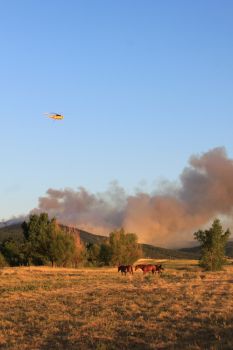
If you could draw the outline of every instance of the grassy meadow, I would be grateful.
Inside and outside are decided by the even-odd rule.
[[[69,269],[42,267],[36,267],[4,268],[0,270],[0,349],[44,349],[95,349],[99,350],[118,349],[233,349],[233,267],[232,263],[225,267],[225,271],[214,273],[201,272],[196,261],[173,260],[162,262],[166,269],[161,277],[150,274],[143,276],[141,271],[136,271],[133,276],[123,276],[114,268],[91,268]]]

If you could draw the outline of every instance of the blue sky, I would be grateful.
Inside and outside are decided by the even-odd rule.
[[[6,219],[12,216],[26,213],[37,205],[39,196],[43,196],[49,187],[60,189],[68,187],[75,189],[82,185],[94,193],[105,191],[111,181],[116,180],[130,193],[141,183],[149,190],[161,177],[173,181],[178,179],[191,154],[204,152],[216,146],[225,146],[229,156],[233,156],[232,148],[233,106],[232,102],[233,80],[233,2],[225,0],[168,1],[108,0],[48,0],[1,0],[0,5],[0,94],[1,98],[0,111],[1,128],[0,147],[1,151],[0,192],[0,219]],[[66,117],[61,123],[44,118],[43,113],[48,111],[63,113]]]

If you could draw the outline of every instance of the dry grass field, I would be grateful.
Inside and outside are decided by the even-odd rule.
[[[233,265],[225,267],[225,272],[211,273],[202,272],[198,267],[196,261],[165,261],[166,269],[162,277],[150,275],[143,276],[141,271],[137,271],[133,276],[123,276],[114,269],[66,269],[33,267],[29,268],[5,268],[0,271],[0,349],[44,349],[95,349],[99,350],[118,349],[233,349]]]

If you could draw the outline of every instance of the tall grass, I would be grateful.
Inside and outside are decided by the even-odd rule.
[[[115,269],[109,268],[91,269],[31,268],[5,268],[0,271],[0,349],[45,349],[97,349],[101,350],[114,349],[232,349],[233,319],[233,266],[228,266],[224,272],[212,273],[202,272],[198,267],[197,262],[191,262],[190,266],[186,261],[180,262],[164,262],[166,268],[162,276],[154,275],[143,276],[141,271],[135,272],[133,276],[123,276]]]

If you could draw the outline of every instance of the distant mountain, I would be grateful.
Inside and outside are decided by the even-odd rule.
[[[23,235],[22,226],[21,228],[22,223],[16,223],[18,224],[7,225],[0,227],[0,242],[11,237],[18,240],[22,240],[23,239]],[[63,225],[61,226],[66,229],[67,232],[71,232],[80,236],[80,239],[85,243],[101,243],[108,237],[93,234],[73,227],[71,228],[67,226]]]
[[[22,223],[17,223],[15,224],[2,226],[0,229],[0,242],[5,241],[3,240],[7,239],[11,237],[18,240],[22,240],[23,238],[23,234],[21,226]]]
[[[198,257],[200,254],[200,246],[193,246],[195,247],[183,248],[179,249],[179,251],[187,253],[196,254]]]
[[[200,247],[184,248],[175,250],[158,247],[152,245],[146,244],[141,244],[142,249],[145,257],[149,258],[160,259],[198,259],[200,254]],[[83,243],[87,243],[100,244],[108,238],[106,236],[98,235],[93,234],[86,231],[81,230],[77,228],[72,228],[62,225],[66,230],[78,235]],[[11,237],[18,240],[23,240],[23,234],[21,224],[17,223],[11,225],[0,227],[0,242],[6,239]],[[228,241],[226,248],[226,255],[233,258],[233,241]]]
[[[147,244],[141,244],[142,249],[145,257],[157,259],[197,259],[198,255],[194,252],[188,252],[177,250],[162,248]],[[106,236],[96,235],[76,228],[72,228],[72,230],[75,234],[75,232],[80,235],[80,239],[85,243],[93,243],[93,244],[97,243],[97,244],[101,243],[107,239],[107,237]]]
[[[198,259],[199,255],[195,252],[188,252],[180,250],[170,249],[163,248],[151,245],[145,244],[141,244],[144,254],[145,257],[157,259]]]
[[[83,230],[77,228],[65,226],[66,225],[62,225],[62,226],[67,232],[71,232],[71,233],[79,235],[80,238],[82,242],[86,244],[86,243],[99,244],[100,244],[108,238],[105,236],[93,234]]]
[[[25,219],[26,221],[26,217],[24,216],[18,216],[20,217],[10,219],[6,221],[1,221],[0,224],[0,228],[4,228],[10,226],[18,224],[21,224]]]
[[[198,258],[200,255],[200,246],[194,246],[196,247],[185,248],[179,249],[179,251],[184,252],[189,254],[193,254],[197,255]],[[226,256],[231,257],[233,257],[233,241],[231,240],[227,242],[226,247]]]

